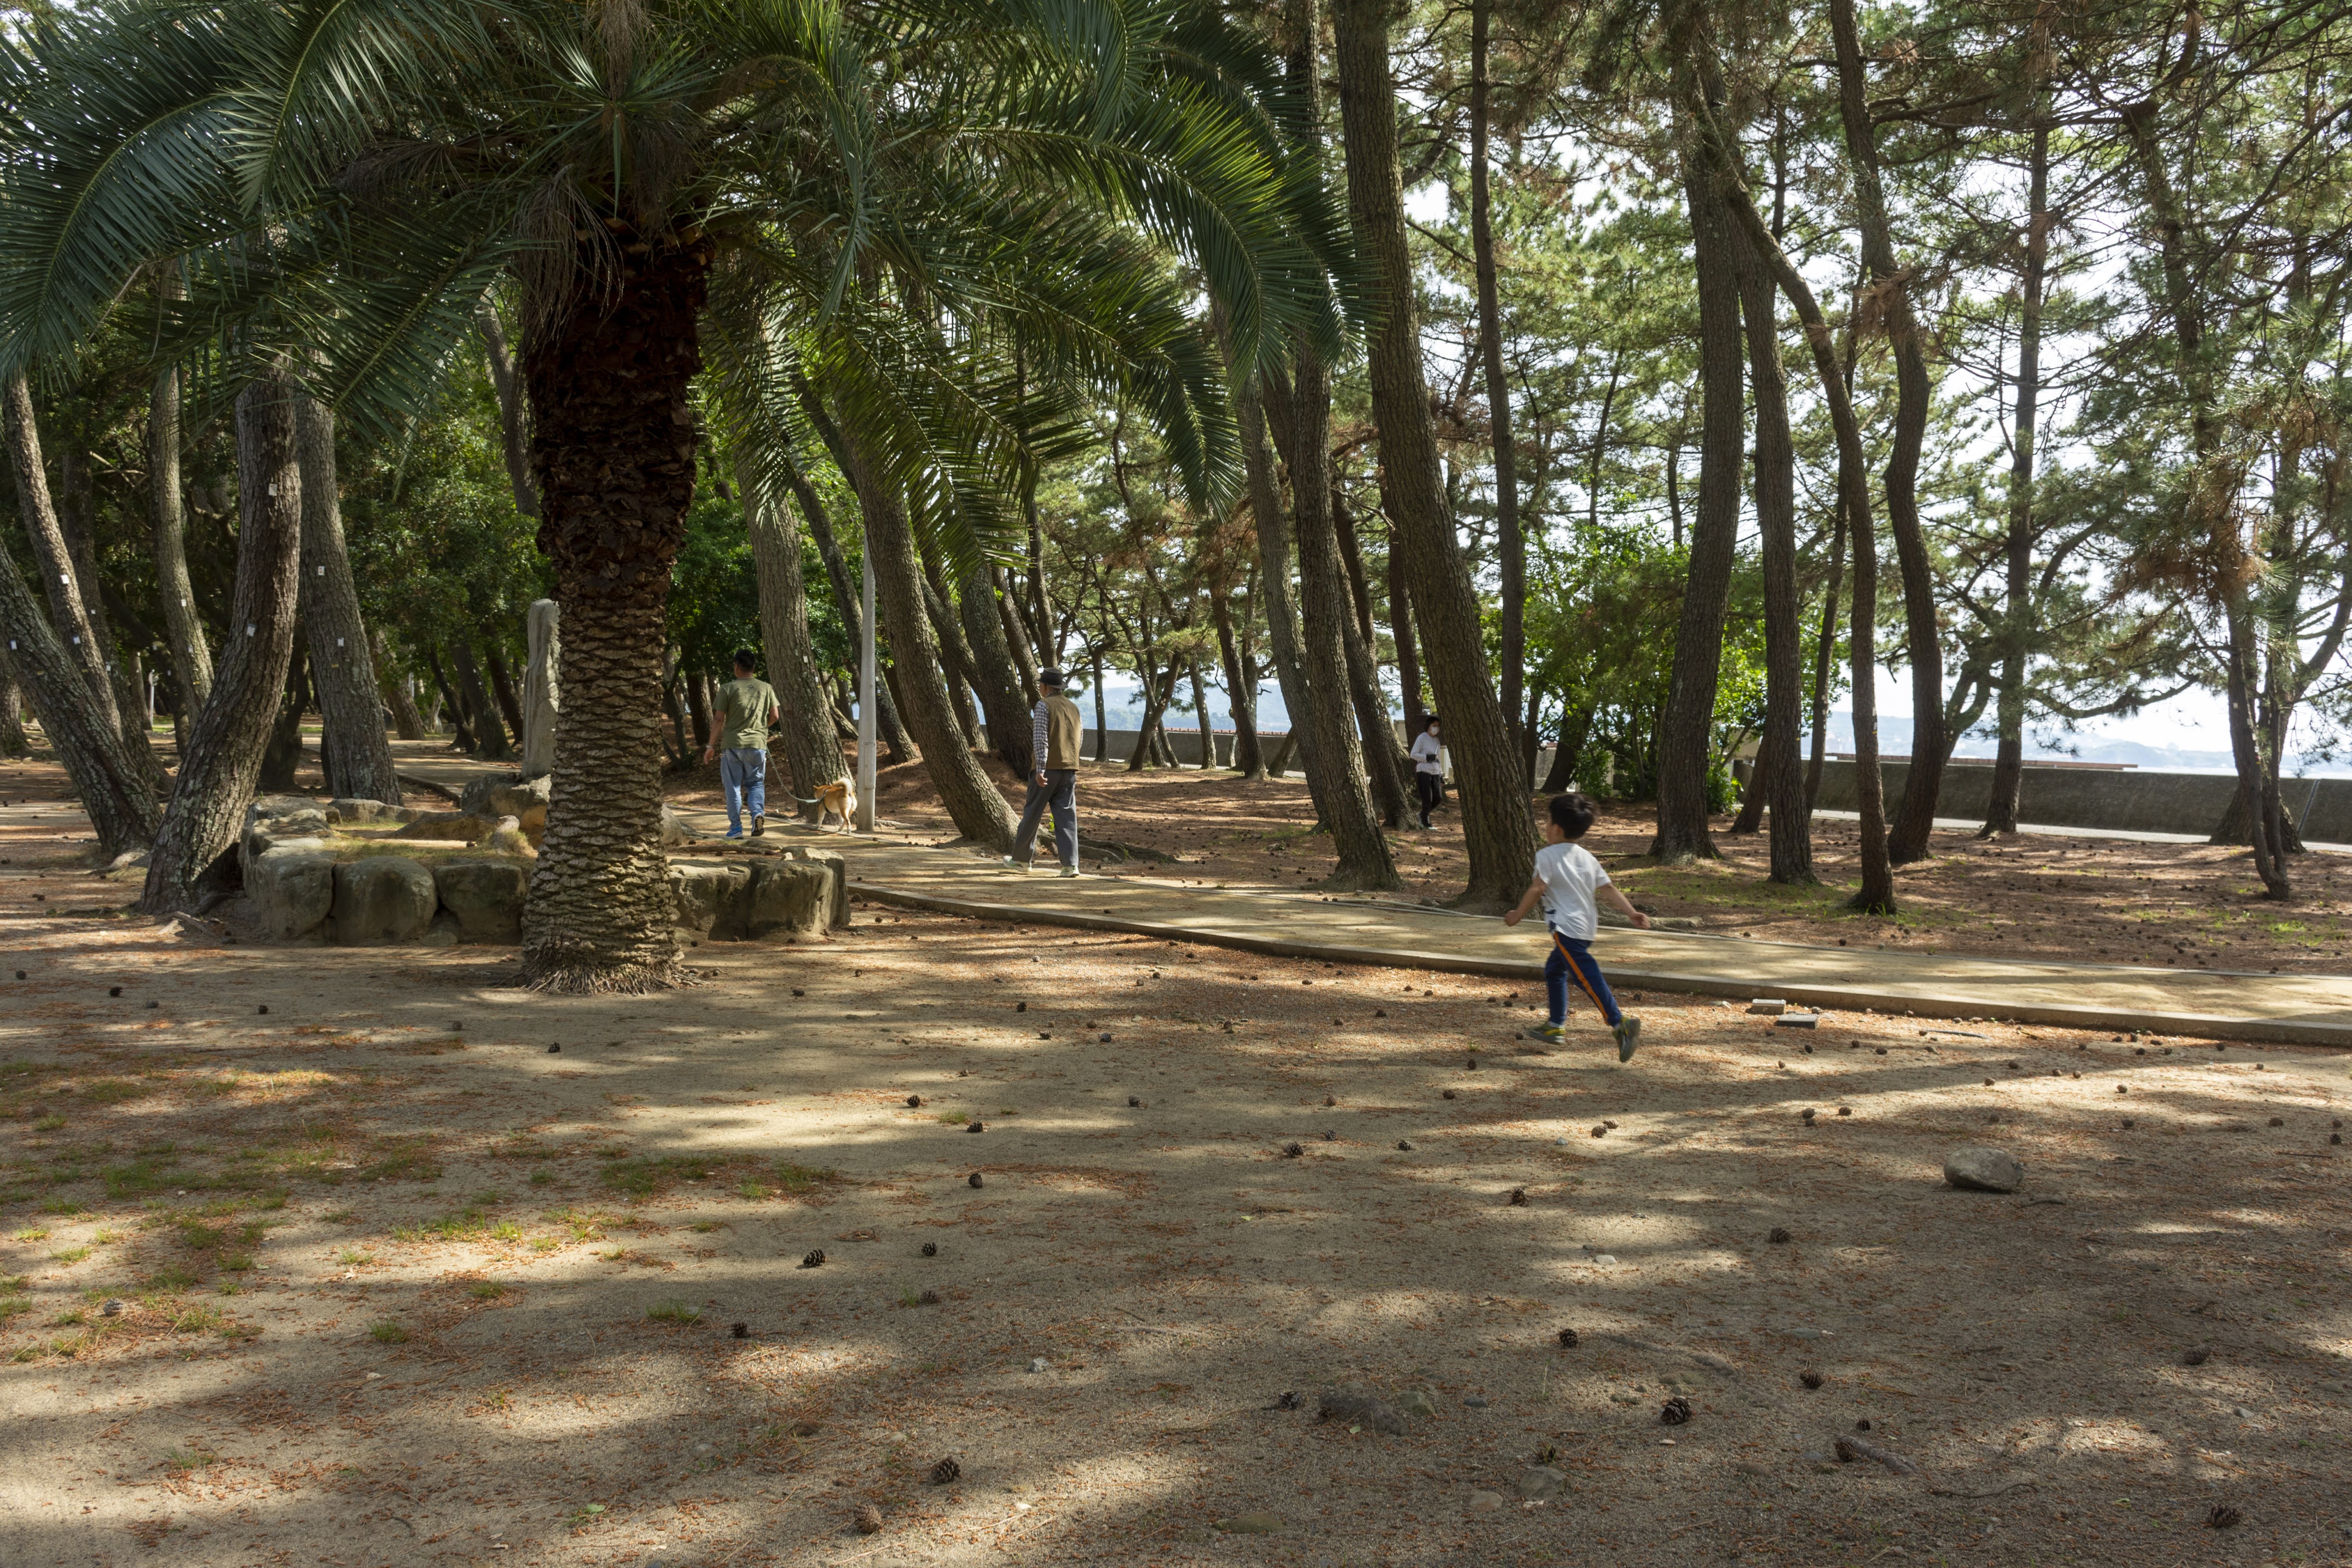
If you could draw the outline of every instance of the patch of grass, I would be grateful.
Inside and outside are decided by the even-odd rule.
[[[557,1249],[562,1244],[557,1238],[550,1237],[540,1237],[532,1239],[530,1243],[531,1249],[537,1253],[545,1254]]]
[[[920,1304],[920,1292],[911,1285],[902,1284],[899,1293],[899,1301],[902,1308],[913,1308]]]
[[[706,1180],[714,1173],[710,1161],[677,1156],[615,1160],[606,1164],[599,1175],[604,1184],[636,1197],[646,1196],[679,1179]]]
[[[122,1079],[99,1079],[85,1085],[80,1091],[83,1098],[98,1104],[118,1104],[142,1097],[152,1091],[151,1086]]]
[[[743,1198],[755,1201],[764,1199],[772,1194],[772,1190],[761,1182],[747,1180],[739,1184],[736,1189],[737,1194]]]
[[[110,1195],[118,1198],[136,1197],[163,1190],[168,1184],[170,1164],[166,1156],[138,1158],[131,1163],[105,1168],[103,1176]],[[167,1145],[163,1154],[171,1152]]]
[[[820,1185],[840,1181],[839,1173],[835,1169],[808,1167],[787,1162],[780,1162],[775,1168],[775,1178],[783,1190],[793,1193],[803,1193]]]
[[[350,1224],[356,1223],[359,1217],[354,1211],[338,1210],[322,1215],[322,1219],[325,1223],[337,1224]]]
[[[70,1200],[52,1199],[43,1203],[40,1206],[43,1213],[54,1215],[71,1215],[85,1212],[85,1205]]]
[[[718,1231],[722,1227],[721,1222],[707,1221],[695,1223],[688,1228],[697,1233],[707,1234]]]
[[[219,1266],[225,1270],[232,1272],[242,1272],[250,1270],[253,1266],[253,1260],[250,1255],[243,1253],[232,1253],[222,1256]]]
[[[90,1256],[92,1249],[89,1245],[61,1250],[51,1255],[55,1261],[68,1266],[79,1263]]]
[[[79,1309],[72,1309],[61,1313],[51,1321],[51,1326],[61,1327],[77,1325],[84,1323],[89,1320],[86,1310]]]
[[[14,1232],[11,1239],[22,1243],[34,1243],[47,1239],[50,1234],[46,1227],[29,1226]]]
[[[687,1325],[698,1322],[701,1314],[699,1310],[682,1300],[671,1300],[655,1303],[646,1310],[646,1317],[651,1320]]]
[[[407,1330],[395,1320],[383,1318],[371,1325],[369,1331],[371,1337],[378,1342],[387,1344],[405,1343],[410,1337]]]
[[[37,1119],[33,1124],[36,1131],[46,1132],[61,1131],[68,1125],[68,1121],[64,1116],[57,1114],[49,1114]]]
[[[187,1308],[174,1316],[170,1325],[173,1331],[178,1333],[193,1333],[209,1331],[230,1333],[229,1320],[216,1309],[202,1305]]]
[[[36,1347],[28,1345],[20,1348],[11,1356],[12,1361],[20,1363],[26,1363],[37,1359],[39,1352]]]
[[[207,1226],[191,1218],[184,1217],[176,1222],[175,1227],[182,1244],[193,1250],[210,1250],[221,1245],[226,1236],[225,1229]]]
[[[168,1468],[184,1473],[206,1468],[217,1461],[217,1456],[202,1449],[185,1450],[176,1448],[166,1451],[163,1461]]]
[[[969,1121],[968,1113],[957,1111],[938,1112],[935,1118],[940,1122],[950,1125],[962,1125]]]
[[[384,1181],[408,1180],[427,1182],[439,1180],[443,1173],[442,1167],[433,1157],[431,1149],[420,1142],[394,1148],[378,1160],[360,1167],[353,1174],[363,1180]]]
[[[94,1244],[100,1246],[109,1246],[120,1243],[124,1237],[124,1233],[109,1228],[100,1230],[95,1233],[92,1239]]]
[[[189,1288],[197,1283],[197,1275],[175,1265],[161,1269],[146,1281],[151,1289],[167,1292]]]
[[[13,1295],[0,1298],[0,1323],[32,1310],[32,1302],[25,1297]]]
[[[488,1300],[499,1299],[507,1292],[507,1286],[499,1280],[486,1279],[476,1281],[469,1287],[468,1294],[476,1300]]]
[[[552,1184],[556,1179],[554,1173],[547,1168],[541,1167],[531,1172],[528,1179],[530,1185],[541,1186]]]
[[[492,1238],[499,1241],[511,1243],[522,1239],[524,1233],[520,1225],[511,1221],[502,1221],[491,1227],[489,1233]]]
[[[376,1258],[373,1253],[354,1248],[346,1248],[337,1255],[336,1261],[347,1267],[361,1267],[373,1264]]]

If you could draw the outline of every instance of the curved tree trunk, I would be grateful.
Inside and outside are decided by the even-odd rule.
[[[152,749],[152,730],[143,682],[135,658],[126,656],[112,626],[95,556],[89,457],[75,444],[68,444],[60,454],[58,521],[75,582],[79,587],[93,641],[107,674],[127,754],[152,793],[161,794],[169,787],[169,776]]]
[[[24,694],[14,664],[4,648],[0,647],[0,756],[19,760],[31,754],[30,739],[23,725]]]
[[[151,519],[159,598],[162,604],[183,715],[193,718],[208,697],[213,679],[212,658],[200,617],[193,606],[193,588],[186,559],[181,461],[181,394],[179,367],[173,363],[158,374],[151,392],[148,444]]]
[[[530,469],[530,406],[516,370],[503,324],[495,306],[485,299],[477,311],[477,323],[484,340],[488,363],[499,408],[503,454],[516,509],[522,516],[536,519],[541,515],[539,491]]]
[[[458,694],[467,710],[468,724],[476,742],[475,754],[485,761],[509,761],[514,756],[506,732],[485,688],[470,640],[460,638],[453,643],[450,649]]]
[[[784,464],[784,478],[810,528],[853,653],[864,645],[863,595],[848,570],[829,516],[820,498],[796,462]],[[917,759],[917,747],[901,717],[889,669],[896,661],[885,661],[884,679],[876,684],[877,726],[879,742],[887,752],[887,764],[894,766]],[[847,463],[836,427],[814,398],[803,395],[802,405],[838,463]]]
[[[333,415],[306,395],[296,411],[302,495],[299,611],[308,636],[311,674],[321,719],[321,748],[329,795],[400,805],[402,796],[385,729],[371,641],[360,607],[341,520]]]
[[[1265,760],[1257,730],[1255,682],[1245,669],[1235,634],[1229,597],[1221,587],[1212,591],[1211,605],[1235,731],[1231,766],[1249,780],[1266,777]]]
[[[961,836],[1000,855],[1010,851],[1015,822],[1008,805],[965,741],[956,710],[962,700],[942,679],[940,650],[925,600],[927,585],[908,517],[895,491],[865,458],[855,432],[844,432],[844,452],[866,521],[866,549],[873,568],[880,614],[891,635],[905,718],[929,774]]]
[[[65,767],[78,802],[91,824],[100,857],[107,859],[150,844],[160,820],[157,806],[126,752],[119,729],[105,723],[98,706],[88,700],[87,674],[53,632],[10,552],[0,551],[0,637],[5,637],[9,679],[6,696],[12,723],[19,681],[49,747]]]
[[[295,787],[302,759],[302,720],[310,705],[310,689],[302,627],[298,611],[293,650],[290,656],[286,689],[281,694],[264,745],[262,762],[257,780],[257,791],[262,794],[290,792]],[[322,772],[331,765],[322,738]]]
[[[1470,104],[1471,222],[1479,352],[1489,412],[1500,577],[1499,630],[1501,673],[1499,702],[1524,761],[1534,755],[1532,725],[1519,722],[1526,663],[1525,610],[1525,537],[1519,516],[1512,406],[1502,352],[1496,263],[1493,234],[1489,168],[1489,37],[1494,0],[1472,0]],[[1412,702],[1408,700],[1408,733],[1419,734],[1411,725]],[[1392,607],[1391,615],[1401,626],[1404,617]],[[1403,635],[1397,637],[1402,664]]]
[[[372,625],[368,628],[369,646],[382,696],[393,712],[395,732],[402,741],[420,741],[426,738],[425,726],[404,679],[394,674],[380,629]]]
[[[26,379],[21,372],[8,378],[5,391],[6,435],[15,474],[20,515],[43,578],[54,625],[108,723],[120,732],[121,718],[104,657],[80,584],[77,579],[44,468],[37,416]]]
[[[1254,378],[1241,396],[1239,411],[1247,483],[1260,552],[1260,576],[1265,595],[1269,646],[1290,726],[1281,760],[1269,764],[1269,772],[1280,777],[1294,745],[1310,754],[1315,750],[1306,720],[1313,702],[1305,670],[1302,626],[1292,590],[1294,537],[1289,516],[1283,507],[1266,440],[1264,405],[1265,389]],[[1318,761],[1301,761],[1319,825],[1331,820],[1325,795],[1326,782]]]
[[[1389,8],[1384,0],[1341,0],[1333,11],[1349,210],[1358,254],[1364,259],[1379,310],[1367,344],[1371,398],[1391,515],[1391,550],[1402,550],[1430,677],[1440,707],[1457,777],[1469,859],[1469,884],[1456,904],[1468,910],[1498,910],[1515,902],[1532,877],[1535,843],[1524,780],[1507,721],[1489,681],[1480,609],[1444,496],[1425,379],[1402,193],[1394,89],[1389,64]]]
[[[611,292],[589,290],[529,347],[523,369],[533,416],[533,468],[543,514],[537,539],[554,564],[562,625],[559,719],[547,830],[523,914],[522,978],[531,986],[578,991],[652,989],[677,979],[675,904],[660,840],[661,699],[667,589],[696,483],[690,383],[700,366],[698,327],[709,268],[708,244],[661,242],[637,256],[620,249],[622,271]]]
[[[483,646],[484,661],[488,670],[490,689],[519,752],[525,736],[524,712],[516,681],[498,639],[487,638]]]
[[[959,586],[959,611],[971,658],[974,689],[979,692],[986,721],[990,749],[1010,765],[1017,776],[1026,779],[1034,771],[1032,703],[1024,700],[1022,683],[1005,632],[992,571],[984,561],[978,561],[966,572]]]
[[[1354,614],[1342,618],[1342,629],[1351,701],[1363,742],[1369,781],[1385,826],[1397,829],[1416,819],[1407,801],[1404,782],[1412,769],[1391,720],[1386,694],[1380,686],[1370,597],[1353,520],[1337,486],[1331,493],[1329,516]]]
[[[754,560],[761,629],[772,680],[776,684],[783,710],[779,734],[801,816],[813,819],[815,808],[808,805],[820,787],[847,776],[841,748],[832,731],[830,700],[825,693],[808,630],[800,545],[782,507],[761,496],[739,467],[738,478]]]
[[[1769,880],[1790,885],[1814,884],[1809,812],[1798,738],[1803,700],[1801,609],[1797,586],[1795,460],[1771,279],[1750,245],[1726,216],[1727,235],[1739,259],[1739,285],[1756,415],[1754,472],[1762,563],[1766,641],[1767,710],[1756,775],[1757,799],[1769,810]]]
[[[1684,174],[1696,262],[1702,406],[1701,469],[1668,697],[1657,730],[1657,831],[1650,852],[1663,864],[1685,863],[1718,854],[1710,836],[1707,781],[1724,632],[1739,520],[1747,370],[1742,362],[1739,279],[1728,222],[1706,171],[1694,156]]]
[[[2009,531],[2004,552],[2005,598],[1997,714],[1998,743],[1987,817],[1979,837],[2017,833],[2021,794],[2023,733],[2027,703],[2026,682],[2032,632],[2032,566],[2042,323],[2046,279],[2050,217],[2047,208],[2049,128],[2036,123],[2029,164],[2028,228],[2021,285],[2020,338],[2011,426],[2012,460],[2009,482]]]
[[[296,633],[301,513],[295,386],[290,377],[278,374],[249,383],[236,402],[239,516],[236,569],[228,634],[209,699],[194,720],[152,852],[140,907],[151,914],[189,909],[201,896],[200,881],[219,857],[234,846],[256,789],[265,752],[285,692]]]

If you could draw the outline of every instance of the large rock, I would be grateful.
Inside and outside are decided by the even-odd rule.
[[[1343,1421],[1390,1435],[1402,1435],[1406,1427],[1402,1416],[1391,1405],[1370,1391],[1355,1384],[1324,1388],[1318,1404],[1318,1419]]]
[[[460,795],[459,810],[465,814],[495,821],[499,816],[512,816],[521,820],[535,809],[542,818],[551,795],[551,779],[544,776],[528,780],[485,776],[470,781]]]
[[[522,860],[504,858],[450,859],[435,869],[432,879],[444,912],[454,917],[464,942],[512,944],[520,942],[521,917],[528,888],[529,869]]]
[[[245,863],[245,888],[265,938],[277,942],[295,941],[315,933],[332,910],[335,888],[334,856],[314,840],[268,848]]]
[[[494,832],[495,821],[464,813],[437,812],[420,814],[395,831],[384,837],[394,840],[478,843]]]
[[[850,923],[849,917],[846,867],[845,858],[838,851],[806,847],[798,847],[789,853],[795,858],[824,867],[831,872],[832,883],[825,930],[845,929]]]
[[[775,937],[820,934],[830,929],[835,877],[830,868],[806,861],[779,859],[754,864],[733,930],[714,929],[713,935],[723,939],[761,940]]]
[[[2004,1194],[2015,1192],[2021,1186],[2024,1173],[2021,1163],[2006,1151],[1990,1145],[1972,1144],[1956,1149],[1946,1156],[1943,1170],[1946,1180],[1956,1188]]]
[[[715,928],[731,918],[750,883],[750,868],[740,862],[701,861],[673,861],[669,871],[677,906],[676,925],[698,934],[712,934]]]
[[[353,797],[339,797],[329,802],[329,807],[343,823],[352,824],[375,821],[389,816],[396,808],[376,800]]]
[[[332,910],[338,942],[347,945],[371,945],[413,942],[425,934],[438,906],[434,876],[425,865],[404,858],[378,855],[336,866]]]
[[[660,808],[660,842],[664,847],[675,847],[696,842],[698,837],[666,802]]]

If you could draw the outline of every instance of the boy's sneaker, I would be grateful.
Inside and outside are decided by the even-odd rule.
[[[765,832],[765,819],[763,815],[755,815],[752,819],[751,837],[758,837],[763,836]]]
[[[1547,1023],[1525,1031],[1523,1037],[1531,1040],[1558,1046],[1564,1042],[1564,1025],[1556,1023]]]
[[[1617,1042],[1621,1063],[1630,1062],[1637,1048],[1642,1028],[1641,1019],[1629,1015],[1622,1016],[1612,1031]]]

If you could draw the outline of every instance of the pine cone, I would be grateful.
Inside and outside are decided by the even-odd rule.
[[[1560,1449],[1555,1445],[1546,1444],[1539,1447],[1534,1457],[1534,1463],[1539,1467],[1551,1466],[1559,1463],[1563,1456]]]
[[[1141,1108],[1142,1103],[1139,1097],[1130,1096],[1128,1102],[1129,1108]]]
[[[806,1252],[800,1266],[804,1268],[814,1268],[822,1266],[827,1261],[825,1253],[821,1247]]]
[[[1804,1387],[1810,1390],[1817,1390],[1823,1386],[1825,1380],[1822,1374],[1817,1371],[1806,1370],[1799,1373],[1799,1380]]]
[[[1687,1423],[1691,1418],[1691,1407],[1686,1398],[1677,1395],[1666,1400],[1661,1409],[1660,1420],[1663,1425],[1676,1426]]]
[[[919,1296],[919,1305],[934,1306],[940,1303],[941,1298],[936,1289],[927,1289]]]
[[[1450,1088],[1442,1091],[1442,1098],[1448,1100],[1452,1100],[1457,1098],[1457,1092]]]
[[[1603,1139],[1607,1134],[1607,1130],[1605,1126],[1596,1125],[1591,1129],[1591,1136],[1595,1139]]]
[[[1300,1394],[1295,1391],[1284,1391],[1278,1397],[1274,1407],[1279,1410],[1293,1411],[1303,1408],[1303,1400]]]
[[[748,1323],[743,1321],[737,1321],[730,1325],[731,1337],[740,1340],[748,1338]]]
[[[910,1095],[907,1097],[906,1103],[909,1108],[919,1108],[922,1103],[920,1095]]]
[[[1467,1060],[1465,1064],[1465,1070],[1477,1070],[1479,1064],[1475,1057]]]
[[[1508,1194],[1508,1204],[1512,1206],[1527,1206],[1529,1201],[1524,1188],[1513,1188]]]
[[[1400,1140],[1395,1147],[1402,1152],[1412,1152],[1413,1147],[1409,1141]]]
[[[1576,1348],[1580,1341],[1578,1331],[1573,1328],[1563,1328],[1558,1331],[1558,1341],[1561,1348],[1569,1349]]]
[[[2229,1529],[2242,1523],[2243,1516],[2240,1510],[2229,1504],[2217,1504],[2209,1513],[2205,1521],[2210,1528],[2220,1530]]]
[[[976,1120],[970,1122],[964,1130],[969,1133],[978,1134],[985,1131],[985,1122]]]
[[[2273,1116],[2268,1122],[2269,1126],[2274,1128],[2284,1127],[2285,1125],[2284,1117]]]
[[[2192,1367],[2204,1364],[2210,1358],[2210,1350],[2203,1347],[2198,1347],[2188,1350],[2182,1356],[2182,1364]]]
[[[882,1516],[878,1509],[871,1503],[858,1505],[854,1516],[855,1526],[859,1534],[869,1535],[879,1532],[883,1527]]]
[[[1851,1107],[1840,1106],[1837,1113],[1841,1118],[1851,1117],[1853,1113]]]
[[[1338,1142],[1338,1136],[1336,1131],[1327,1130],[1323,1136],[1325,1142]]]
[[[961,1469],[958,1461],[951,1457],[940,1458],[930,1469],[928,1478],[930,1484],[941,1486],[951,1484],[960,1479]]]
[[[1334,1107],[1338,1103],[1335,1097],[1327,1095],[1324,1103],[1326,1107]]]
[[[1305,1151],[1303,1144],[1293,1142],[1285,1146],[1283,1152],[1286,1157],[1294,1159],[1303,1157]]]
[[[1787,1244],[1792,1240],[1792,1235],[1787,1228],[1775,1226],[1769,1234],[1768,1241],[1772,1244]]]
[[[982,1173],[974,1172],[968,1178],[969,1186],[975,1189],[982,1188],[985,1185]]]
[[[938,1245],[934,1242],[927,1242],[921,1245],[920,1255],[926,1258],[935,1258],[938,1254]]]
[[[1801,1112],[1801,1120],[1808,1124],[1815,1120],[1817,1112],[1814,1108],[1807,1108]]]

